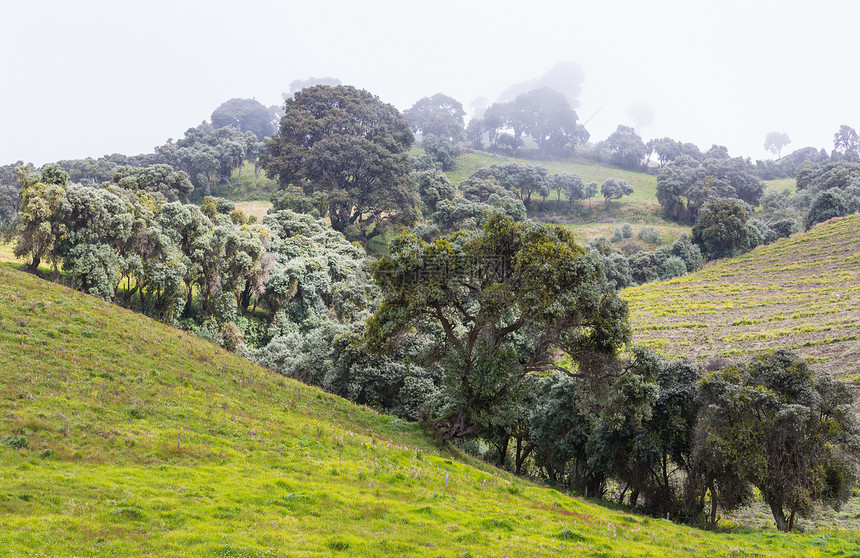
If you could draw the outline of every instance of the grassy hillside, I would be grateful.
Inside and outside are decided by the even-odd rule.
[[[0,513],[0,549],[12,556],[464,556],[661,556],[706,554],[721,556],[848,555],[860,542],[855,532],[818,532],[788,537],[769,530],[714,534],[612,510],[526,482],[458,454],[438,449],[416,426],[381,415],[271,373],[191,336],[95,299],[0,265]]]
[[[703,358],[744,356],[771,348],[789,347],[835,375],[860,383],[860,233],[860,213],[820,225],[812,230],[755,250],[738,258],[713,263],[701,271],[671,281],[649,284],[625,290],[622,295],[629,302],[636,342],[669,355]]]
[[[640,226],[645,225],[655,226],[664,238],[664,242],[670,243],[681,233],[689,233],[691,227],[664,220],[656,196],[656,175],[636,172],[600,164],[584,159],[577,159],[572,162],[530,160],[503,156],[486,152],[469,151],[459,156],[455,170],[446,174],[452,181],[458,184],[477,170],[495,164],[516,163],[540,165],[548,169],[550,174],[563,173],[577,173],[586,183],[595,182],[602,184],[608,177],[620,177],[633,186],[635,194],[611,202],[607,208],[599,192],[596,197],[572,208],[564,198],[557,204],[555,193],[551,193],[543,207],[539,208],[534,203],[529,212],[531,218],[545,222],[562,223],[570,227],[575,233],[579,242],[584,243],[597,236],[611,236],[615,228],[625,222]]]

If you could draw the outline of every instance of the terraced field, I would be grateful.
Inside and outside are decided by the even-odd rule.
[[[738,258],[715,262],[699,272],[670,281],[649,284],[625,290],[622,295],[629,303],[636,342],[666,355],[698,358],[743,356],[778,347],[791,348],[833,375],[860,383],[860,214],[821,224],[812,230],[755,250]]]

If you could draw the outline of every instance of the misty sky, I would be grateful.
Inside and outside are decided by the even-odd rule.
[[[679,1],[421,1],[358,0],[340,1],[80,1],[0,0],[4,24],[0,34],[0,165],[21,160],[41,164],[59,159],[146,152],[205,120],[218,105],[231,97],[253,97],[267,105],[279,103],[291,80],[329,76],[366,89],[403,110],[421,97],[443,92],[468,105],[480,95],[494,101],[509,85],[539,77],[560,60],[579,63],[586,74],[578,112],[594,140],[605,139],[619,123],[633,124],[627,109],[633,103],[646,103],[654,110],[655,124],[639,130],[644,139],[666,136],[698,144],[703,150],[715,143],[727,146],[731,154],[769,159],[762,142],[769,131],[786,132],[793,140],[787,151],[809,145],[831,149],[833,134],[842,123],[860,129],[857,64],[859,3],[843,1],[705,2]]]

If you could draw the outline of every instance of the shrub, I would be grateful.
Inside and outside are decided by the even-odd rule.
[[[794,219],[786,218],[770,223],[769,225],[778,238],[786,238],[798,230],[797,223]]]
[[[9,435],[0,439],[0,445],[6,446],[11,448],[20,449],[28,448],[28,440],[23,436],[19,436]]]
[[[664,279],[670,279],[684,275],[687,271],[685,262],[679,257],[675,256],[671,256],[662,264],[663,272],[661,278]]]
[[[637,236],[640,240],[649,244],[659,244],[662,242],[662,238],[658,231],[654,227],[650,226],[644,226],[639,232]]]

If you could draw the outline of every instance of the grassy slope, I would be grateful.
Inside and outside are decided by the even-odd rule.
[[[615,511],[526,482],[472,460],[437,449],[418,428],[277,376],[189,335],[92,298],[4,267],[0,268],[0,437],[25,436],[29,447],[20,450],[0,445],[0,546],[6,555],[211,556],[564,556],[575,554],[630,556],[700,554],[727,555],[802,555],[846,552],[860,544],[857,533],[847,532],[782,536],[770,530],[714,534]]]
[[[634,186],[634,194],[611,202],[610,207],[606,208],[599,192],[596,198],[587,201],[573,211],[568,209],[566,200],[562,199],[563,211],[556,212],[551,202],[547,210],[539,213],[530,210],[530,217],[541,221],[563,223],[573,229],[579,242],[584,243],[599,235],[609,237],[620,224],[626,222],[633,224],[636,233],[642,225],[653,225],[662,235],[665,243],[671,243],[679,234],[690,231],[690,227],[667,221],[662,218],[660,207],[656,199],[656,176],[598,164],[584,159],[577,159],[572,162],[529,160],[502,156],[485,152],[470,151],[463,154],[457,159],[457,166],[454,171],[447,173],[450,179],[458,184],[477,170],[495,164],[502,164],[511,162],[544,166],[551,174],[562,173],[576,173],[587,183],[594,182],[601,184],[609,177],[620,177]],[[556,195],[552,192],[547,200],[554,203]]]
[[[636,342],[667,354],[703,358],[714,356],[732,357],[778,347],[790,347],[835,375],[860,383],[860,307],[857,303],[860,285],[860,213],[816,227],[812,230],[755,250],[738,258],[716,262],[696,273],[662,283],[653,283],[625,290],[622,295],[629,301]]]

